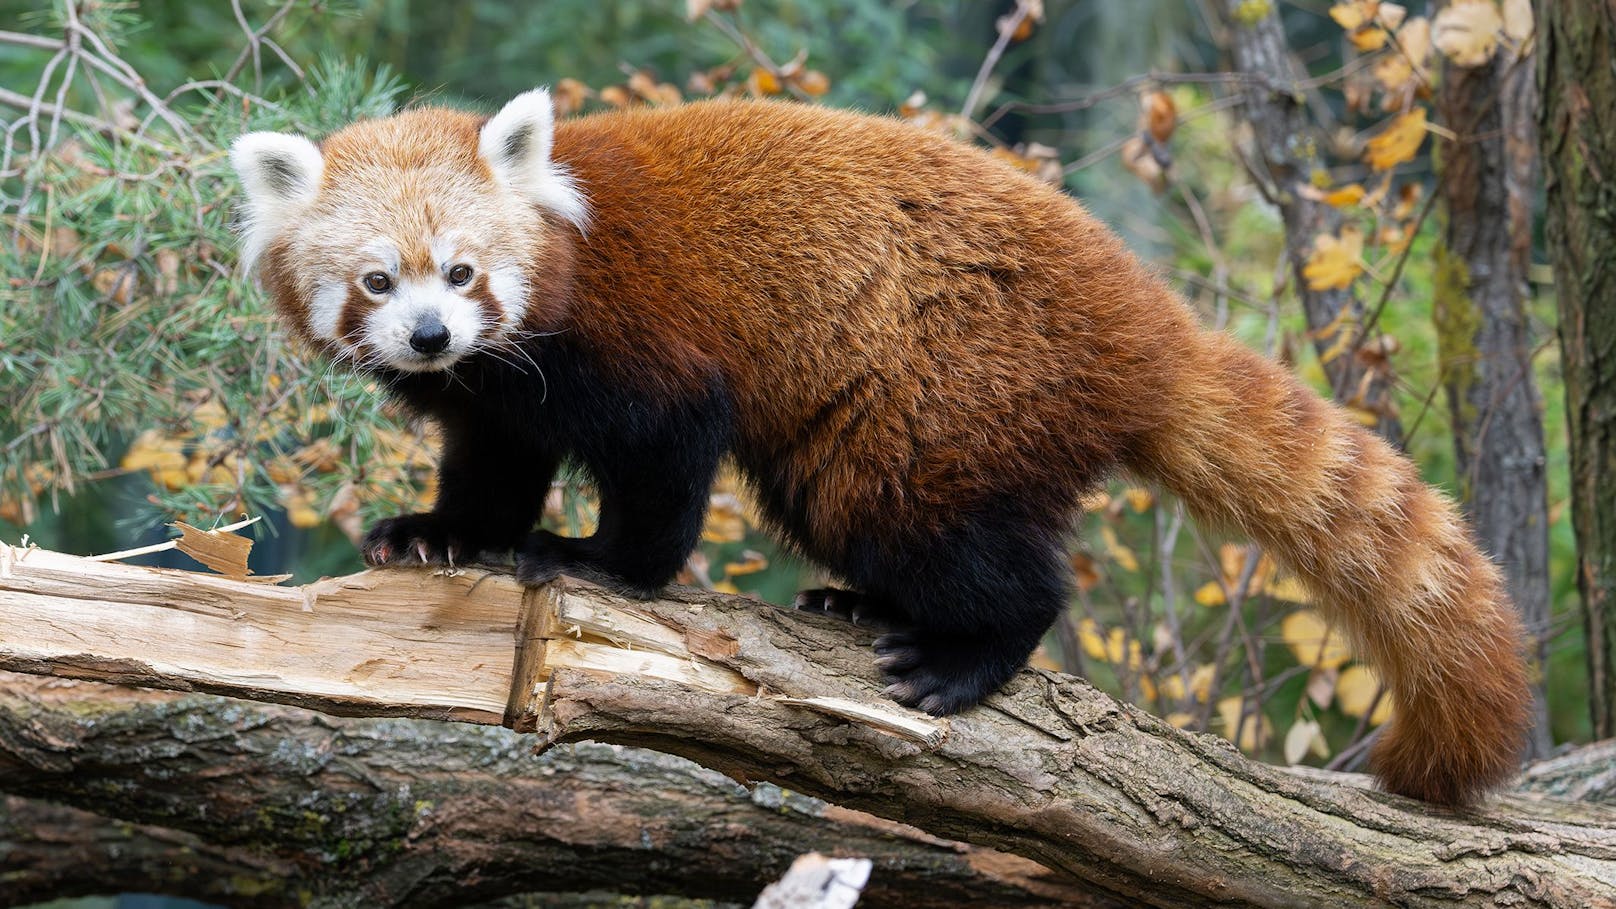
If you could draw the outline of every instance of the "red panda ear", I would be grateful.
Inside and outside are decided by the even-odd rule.
[[[244,189],[244,203],[242,208],[243,260],[248,269],[279,230],[309,207],[317,194],[323,170],[323,159],[318,148],[306,138],[282,133],[256,132],[238,137],[231,145],[230,159]]]
[[[550,210],[581,228],[587,222],[587,203],[577,185],[565,168],[551,160],[554,126],[553,106],[548,92],[541,87],[516,96],[482,126],[479,139],[479,153],[499,181],[532,202]]]

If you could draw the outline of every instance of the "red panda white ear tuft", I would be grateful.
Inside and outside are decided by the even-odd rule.
[[[528,91],[513,98],[481,128],[478,151],[497,178],[530,201],[548,209],[582,229],[588,221],[587,202],[575,181],[564,167],[551,160],[554,125],[553,105],[548,92],[542,88]]]
[[[242,212],[242,261],[249,270],[268,244],[285,225],[305,211],[317,195],[323,171],[323,158],[318,148],[306,138],[283,133],[257,132],[240,136],[231,144],[230,159],[245,192]]]

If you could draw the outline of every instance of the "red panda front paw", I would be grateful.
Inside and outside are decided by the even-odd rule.
[[[361,553],[368,566],[398,565],[453,565],[473,560],[482,551],[475,541],[464,539],[452,529],[442,517],[431,513],[416,513],[382,520],[372,527],[361,545]]]

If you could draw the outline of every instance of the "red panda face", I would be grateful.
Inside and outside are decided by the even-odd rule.
[[[356,366],[418,372],[442,370],[479,351],[509,347],[541,320],[535,316],[549,301],[535,299],[533,288],[568,221],[582,229],[588,215],[584,198],[565,170],[551,161],[552,111],[548,93],[537,89],[516,97],[492,119],[441,109],[416,109],[386,119],[359,122],[327,138],[320,148],[300,137],[275,133],[249,133],[232,143],[231,158],[245,191],[242,225],[244,261],[256,264],[267,290],[295,333]]]

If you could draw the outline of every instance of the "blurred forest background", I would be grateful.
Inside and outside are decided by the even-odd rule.
[[[1456,124],[1453,67],[1532,82],[1530,6],[1515,2],[1420,4],[1176,0],[1001,2],[858,0],[431,2],[411,0],[0,2],[0,212],[0,401],[0,538],[85,554],[167,538],[170,520],[208,527],[262,514],[252,566],[260,574],[292,572],[298,582],[360,569],[354,541],[370,519],[431,503],[431,428],[405,424],[364,380],[311,360],[289,342],[235,261],[226,143],[246,129],[288,129],[318,136],[352,119],[422,102],[489,110],[535,84],[551,85],[564,115],[722,94],[768,95],[892,114],[979,144],[1076,194],[1216,322],[1278,358],[1407,449],[1429,481],[1468,501],[1483,488],[1475,429],[1517,417],[1536,425],[1539,449],[1515,451],[1541,490],[1514,522],[1544,536],[1541,564],[1514,563],[1538,590],[1547,719],[1537,750],[1591,736],[1585,635],[1579,614],[1556,308],[1536,182],[1513,186],[1527,216],[1505,245],[1523,251],[1517,339],[1529,366],[1477,408],[1469,394],[1483,312],[1466,307],[1465,212],[1450,208],[1454,190],[1481,177],[1445,178],[1457,138],[1504,106],[1496,89]],[[1188,524],[1178,504],[1121,480],[1091,498],[1072,538],[1075,597],[1038,661],[1075,672],[1188,728],[1218,732],[1265,760],[1356,768],[1368,736],[1395,708],[1299,589],[1253,547]],[[728,477],[716,488],[702,546],[684,580],[782,603],[816,578],[758,531],[743,488]],[[1273,19],[1303,73],[1268,75],[1230,27]],[[1243,100],[1284,90],[1305,98],[1303,127],[1276,145]],[[545,521],[577,534],[594,520],[588,485],[573,478],[553,494]]]

